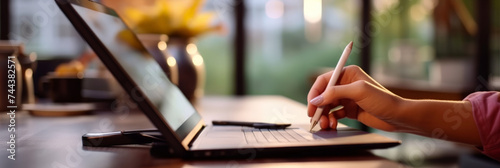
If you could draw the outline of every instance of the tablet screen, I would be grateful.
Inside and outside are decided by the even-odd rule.
[[[104,45],[121,67],[125,70],[127,75],[133,80],[137,87],[156,108],[172,129],[176,131],[181,138],[185,138],[185,131],[191,131],[192,127],[188,129],[184,128],[180,131],[180,127],[193,115],[197,115],[198,121],[200,118],[193,107],[178,88],[177,86],[172,83],[156,61],[147,51],[138,40],[134,33],[128,28],[120,18],[115,15],[108,14],[79,6],[73,4],[74,9],[76,10],[93,32]],[[131,98],[141,102],[143,98],[134,94],[136,90],[126,91],[130,94]]]

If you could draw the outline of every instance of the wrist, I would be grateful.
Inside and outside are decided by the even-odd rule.
[[[422,100],[417,100],[413,99],[401,98],[401,99],[396,108],[397,109],[395,121],[397,121],[398,128],[397,132],[401,132],[418,134],[422,135],[423,130],[421,129],[423,124],[424,126],[426,121],[426,117],[422,104],[425,102]]]

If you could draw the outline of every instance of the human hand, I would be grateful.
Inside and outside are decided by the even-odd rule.
[[[328,84],[329,79],[333,72],[326,73],[319,76],[310,90],[308,96],[308,116],[312,117],[319,106],[324,106],[323,114],[320,119],[320,128],[325,129],[329,128],[336,129],[338,119],[346,117],[357,120],[371,127],[387,131],[394,131],[403,129],[403,123],[398,123],[398,108],[402,102],[403,98],[399,97],[388,90],[378,83],[368,75],[358,66],[348,66],[344,68],[336,85],[332,86],[325,90]],[[343,105],[344,109],[329,113],[330,109],[339,105]]]
[[[437,138],[480,146],[482,144],[479,134],[477,124],[472,116],[472,104],[468,101],[456,101],[424,99],[425,100],[406,99],[394,94],[375,81],[360,68],[356,66],[349,66],[344,68],[336,85],[327,88],[328,82],[332,72],[325,73],[317,78],[308,95],[308,113],[309,117],[313,116],[318,106],[325,106],[323,113],[320,119],[320,125],[322,129],[332,128],[335,129],[337,125],[337,120],[345,117],[356,119],[361,122],[370,127],[386,131],[392,131],[411,133],[434,138]],[[332,113],[328,113],[332,107],[336,107],[338,105],[344,105],[343,109]],[[450,119],[452,115],[453,120]]]

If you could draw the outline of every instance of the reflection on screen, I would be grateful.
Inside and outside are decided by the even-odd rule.
[[[93,31],[127,73],[138,86],[146,96],[162,114],[172,129],[176,130],[196,111],[178,88],[170,82],[166,75],[154,58],[149,54],[122,21],[117,17],[87,9],[76,5],[72,5],[82,17],[86,23]],[[132,93],[131,98],[142,99]]]

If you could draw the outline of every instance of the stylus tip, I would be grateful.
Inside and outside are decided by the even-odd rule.
[[[312,129],[317,125],[318,121],[313,121],[312,123],[309,131],[312,132]]]

